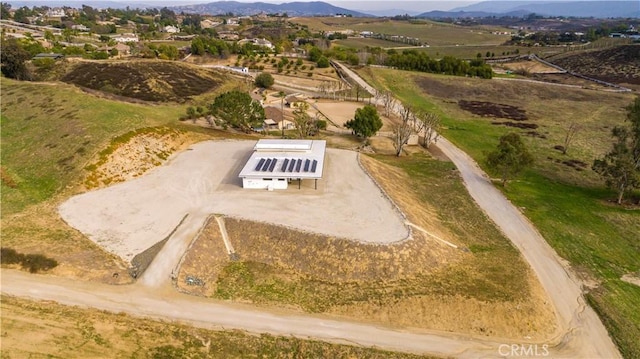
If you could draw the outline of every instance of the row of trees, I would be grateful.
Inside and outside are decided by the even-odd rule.
[[[469,62],[450,56],[446,56],[439,60],[431,59],[426,53],[413,50],[405,50],[401,53],[397,53],[387,56],[385,62],[386,66],[394,67],[399,69],[433,73],[437,73],[460,76],[470,76],[490,79],[492,76],[492,67],[480,59],[476,59]]]

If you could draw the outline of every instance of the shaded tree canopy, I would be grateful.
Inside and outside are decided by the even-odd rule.
[[[478,59],[469,62],[450,56],[445,56],[441,59],[432,59],[424,52],[419,52],[415,50],[405,50],[401,53],[389,51],[385,61],[385,65],[404,70],[418,71],[432,73],[440,73],[449,75],[466,76],[476,76],[482,78],[492,78],[492,71],[491,66]]]
[[[376,134],[382,127],[383,123],[379,116],[375,107],[371,105],[367,105],[362,108],[357,109],[353,118],[345,123],[345,127],[351,129],[356,135],[367,138]]]
[[[640,188],[640,96],[627,108],[627,119],[630,123],[630,126],[617,126],[612,131],[612,136],[616,139],[610,152],[600,159],[596,159],[593,164],[592,169],[603,177],[607,186],[617,192],[617,203],[621,204],[625,194],[635,188]]]
[[[255,77],[255,82],[256,86],[263,88],[267,88],[271,87],[274,83],[274,79],[272,75],[268,73],[264,72]]]
[[[490,170],[500,174],[502,185],[506,186],[507,181],[511,179],[521,172],[525,168],[533,163],[533,158],[526,148],[520,137],[517,133],[509,133],[500,137],[499,143],[496,149],[488,154],[486,158],[486,163]]]
[[[245,132],[250,132],[253,127],[260,126],[265,118],[264,108],[258,102],[253,100],[248,93],[237,91],[231,91],[219,95],[209,107],[211,114],[226,124],[239,129]]]
[[[9,39],[3,39],[2,44],[2,50],[0,54],[1,72],[7,77],[19,80],[30,80],[31,76],[25,62],[31,58],[31,54],[22,47],[18,40],[11,38]]]

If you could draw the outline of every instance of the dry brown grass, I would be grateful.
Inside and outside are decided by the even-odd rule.
[[[87,167],[89,171],[86,176],[85,185],[87,189],[93,189],[103,187],[135,178],[141,176],[150,170],[163,164],[173,154],[185,149],[192,144],[207,139],[206,134],[190,133],[165,127],[160,127],[137,132],[131,137],[126,135],[126,142],[113,141],[107,150],[109,153],[99,158],[97,162]]]
[[[60,264],[48,273],[55,275],[114,284],[132,283],[132,279],[127,272],[127,265],[118,257],[109,253],[88,239],[81,233],[67,225],[60,217],[57,211],[58,205],[70,196],[88,190],[82,184],[75,182],[55,197],[45,202],[31,206],[18,213],[6,216],[2,221],[2,245],[26,254],[43,254],[56,260]],[[141,151],[131,151],[131,147],[145,141],[137,136],[131,137],[129,142],[117,145],[117,150],[107,156],[99,169],[101,174],[99,185],[103,186],[125,180],[127,173],[119,173],[124,165],[131,169],[130,176],[139,176],[161,164],[172,153],[207,138],[211,138],[212,134],[197,132],[186,132],[175,130],[168,131],[176,136],[160,136],[156,138],[163,149],[162,158],[155,156],[155,161],[148,161],[148,153],[151,148],[143,145]],[[84,170],[87,176],[91,176],[94,172]],[[97,157],[91,162],[96,163]]]
[[[2,247],[14,248],[25,254],[43,254],[56,260],[60,265],[47,272],[53,275],[89,280],[94,280],[106,283],[117,284],[131,283],[133,279],[128,275],[126,264],[118,257],[108,253],[77,231],[69,227],[65,222],[61,220],[57,212],[57,198],[52,201],[32,206],[20,213],[4,219],[2,223]]]
[[[237,330],[215,331],[174,323],[135,318],[124,314],[114,314],[92,309],[65,306],[51,302],[36,302],[5,296],[1,297],[2,325],[0,356],[5,359],[28,358],[185,358],[241,358],[254,357],[277,358],[291,358],[293,353],[303,358],[427,358],[419,355],[391,352],[375,349],[287,337],[278,337],[266,334],[256,335]]]
[[[226,218],[226,228],[240,261],[232,262],[227,256],[215,221],[210,221],[187,255],[180,273],[179,282],[181,289],[195,294],[290,309],[324,313],[359,320],[401,327],[414,327],[517,338],[524,336],[543,338],[553,331],[555,323],[552,308],[546,304],[543,291],[516,251],[482,217],[466,216],[467,207],[438,209],[420,195],[426,188],[412,180],[407,170],[362,155],[362,163],[412,222],[440,237],[464,247],[472,247],[471,252],[454,249],[419,232],[414,232],[413,239],[390,245],[374,245],[302,232],[276,225]],[[458,175],[450,170],[448,175],[440,173],[436,186],[449,182],[459,183]],[[205,285],[199,288],[184,285],[185,273],[205,281]],[[445,221],[443,215],[449,211],[462,211],[462,216]],[[452,196],[449,200],[456,207],[468,198]],[[425,163],[436,163],[446,167],[446,162],[429,160]],[[404,160],[412,161],[412,155]]]

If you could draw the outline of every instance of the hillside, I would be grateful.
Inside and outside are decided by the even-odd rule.
[[[369,15],[359,12],[335,6],[325,2],[316,1],[310,2],[296,2],[277,4],[261,2],[254,2],[218,1],[213,3],[190,5],[172,7],[173,11],[180,12],[217,15],[232,13],[236,15],[254,15],[262,13],[267,13],[280,14],[287,13],[288,16],[329,16],[337,14],[342,14],[360,17]]]
[[[83,62],[71,67],[71,70],[61,77],[61,81],[78,86],[84,89],[99,91],[114,95],[123,100],[153,102],[174,102],[183,103],[193,97],[214,90],[225,81],[226,76],[215,71],[165,62],[132,62],[110,63]]]
[[[620,84],[640,85],[640,45],[626,45],[618,47],[600,50],[559,55],[548,58],[547,60],[568,70],[604,81]]]
[[[479,12],[492,13],[495,15],[510,15],[520,13],[533,13],[546,16],[564,16],[605,18],[614,17],[636,17],[640,16],[640,10],[637,1],[557,1],[553,2],[515,1],[484,1],[472,5],[456,8],[451,10],[452,13],[461,11],[468,12]]]

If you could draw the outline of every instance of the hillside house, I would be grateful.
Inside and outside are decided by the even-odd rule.
[[[138,36],[135,34],[119,34],[111,37],[115,42],[122,43],[134,42],[138,42],[139,40]]]
[[[264,129],[270,129],[287,130],[295,128],[295,124],[291,121],[284,118],[284,113],[279,109],[275,107],[271,106],[264,107],[265,113]]]
[[[167,25],[161,29],[162,32],[167,33],[174,34],[180,32],[180,30],[178,27],[170,25]]]
[[[58,18],[65,17],[66,15],[65,10],[61,8],[55,8],[47,10],[46,15],[48,17],[54,18]]]

